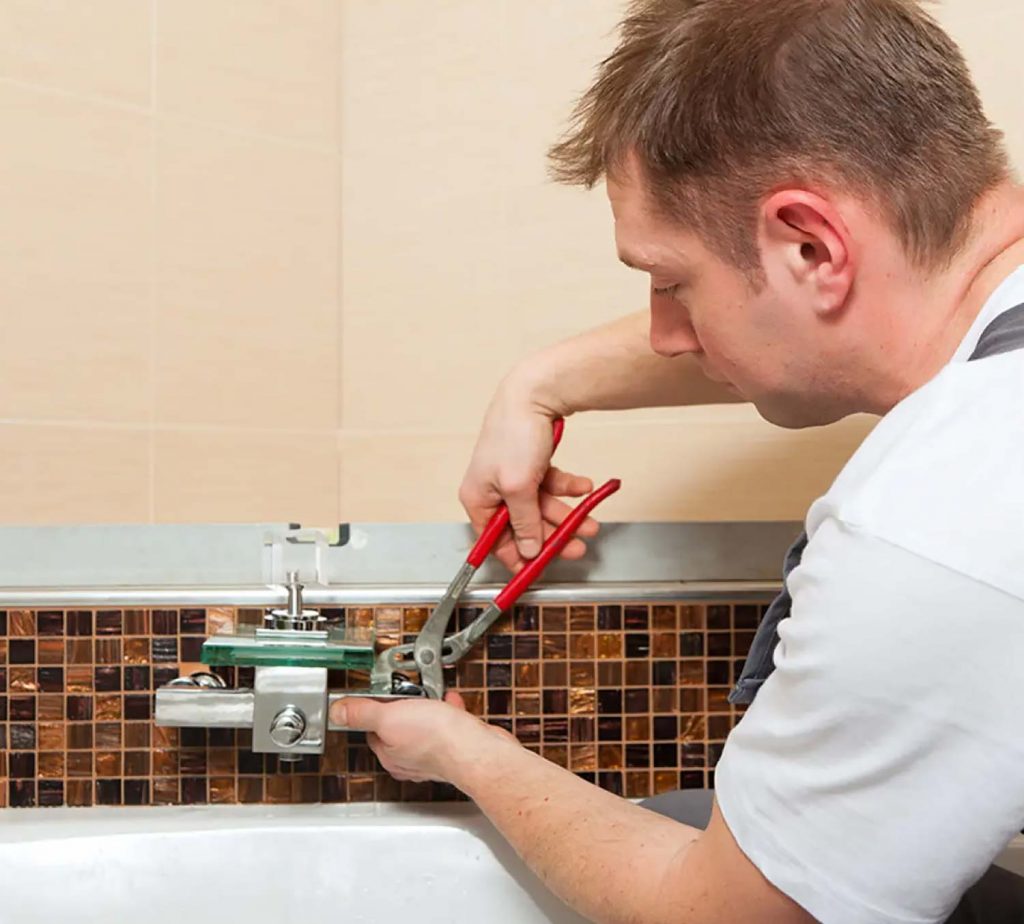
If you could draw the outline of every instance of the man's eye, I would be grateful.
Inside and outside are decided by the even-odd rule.
[[[658,295],[672,297],[678,290],[680,285],[676,284],[664,288],[652,287],[654,294]]]

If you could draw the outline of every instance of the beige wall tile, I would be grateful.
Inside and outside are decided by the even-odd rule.
[[[546,345],[625,314],[646,308],[649,303],[648,278],[627,268],[618,260],[611,209],[604,190],[586,191],[551,185],[521,190],[509,199],[506,206],[508,240],[501,256],[507,270],[507,285],[503,299],[503,312],[512,320],[520,318],[517,337],[510,345],[520,351],[513,361]]]
[[[343,134],[342,518],[446,520],[462,516],[455,494],[484,404],[501,374],[533,348],[644,304],[644,285],[617,267],[604,195],[561,190],[545,183],[543,155],[612,39],[610,33],[625,5],[617,0],[589,5],[583,17],[578,3],[531,1],[484,5],[467,0],[430,4],[399,0],[370,4],[350,0],[345,4]],[[618,519],[732,519],[799,518],[821,493],[872,424],[866,417],[802,434],[774,429],[747,408],[708,408],[575,420],[561,459],[579,460],[595,475],[594,461],[628,481],[625,490],[608,504],[608,515]],[[1022,14],[1011,2],[950,0],[941,12],[964,43],[992,113],[1015,137],[1017,119],[1008,116],[1020,80],[1007,80],[1019,57],[1009,43]]]
[[[576,0],[510,0],[502,27],[503,75],[508,84],[501,96],[501,107],[507,128],[504,139],[509,155],[504,178],[511,185],[548,186],[546,150],[565,130],[574,101],[589,87],[597,64],[612,50],[617,25],[624,15],[625,0],[589,0],[585,5]]]
[[[62,418],[113,421],[147,421],[150,394],[151,248],[151,154],[149,117],[0,83],[0,174],[3,178],[4,221],[0,225],[0,285],[4,334],[0,341],[0,417],[21,419]]]
[[[332,432],[306,434],[208,430],[158,431],[155,436],[154,508],[156,522],[241,522],[292,521],[310,525],[331,525],[337,513],[336,435]]]
[[[9,525],[95,523],[143,523],[149,520],[149,438],[145,430],[95,429],[78,426],[45,426],[1,424],[0,431],[0,522]]]
[[[337,425],[337,319],[338,209],[336,156],[196,127],[161,122],[157,129],[156,421],[162,423],[193,423],[321,429]]]
[[[491,98],[503,79],[500,47],[504,2],[482,4],[464,0],[425,4],[413,0],[353,1],[344,3],[343,41],[342,262],[343,295],[342,364],[342,422],[348,427],[440,426],[478,411],[492,380],[481,346],[498,347],[514,324],[502,324],[499,310],[503,278],[495,273],[503,241],[501,167],[503,160],[503,116]],[[464,387],[484,372],[480,393]]]
[[[642,416],[614,422],[611,415],[595,415],[575,421],[558,452],[559,464],[593,478],[598,484],[613,476],[623,479],[623,489],[603,506],[605,519],[623,521],[802,520],[812,502],[822,495],[873,426],[874,418],[856,417],[827,428],[798,431],[783,430],[762,421],[750,405],[681,409],[671,412],[673,419],[644,420]]]
[[[938,18],[962,47],[991,118],[1005,132],[1012,157],[1018,169],[1024,169],[1024,122],[1021,118],[1020,89],[1024,82],[1024,60],[1020,53],[1020,40],[1024,30],[1024,6],[1014,0],[945,0],[937,10]]]
[[[149,105],[151,74],[151,25],[152,1],[144,0],[5,0],[0,6],[0,77],[138,105]]]
[[[623,480],[622,490],[603,504],[601,518],[608,521],[802,520],[810,503],[822,494],[873,425],[872,418],[856,417],[829,428],[788,432],[762,422],[750,407],[736,406],[611,415],[591,415],[571,420],[557,458],[559,466],[592,478],[597,485],[615,476]],[[476,435],[434,433],[386,434],[342,432],[340,439],[340,520],[359,521],[431,522],[465,519],[457,493]]]
[[[216,0],[166,0],[158,3],[157,34],[157,108],[160,113],[191,118],[235,129],[277,136],[336,149],[338,144],[338,88],[340,0]]]
[[[342,258],[343,302],[341,323],[342,421],[346,428],[463,428],[477,423],[498,382],[517,361],[544,346],[646,305],[647,293],[643,278],[622,268],[615,256],[611,217],[603,195],[560,189],[526,189],[513,193],[480,190],[475,196],[453,195],[439,209],[410,199],[403,213],[409,224],[401,229],[389,229],[385,211],[378,210],[366,185],[362,191],[344,193]]]
[[[342,31],[342,131],[344,156],[359,165],[377,164],[378,177],[390,177],[398,187],[380,188],[383,203],[404,201],[407,191],[417,187],[417,199],[444,199],[449,189],[471,191],[487,177],[493,180],[503,164],[507,122],[501,104],[510,82],[503,66],[502,39],[506,10],[505,0],[437,0],[426,4],[416,0],[344,0]],[[390,220],[404,223],[400,213]]]
[[[544,157],[598,56],[618,4],[603,1],[582,18],[575,3],[482,4],[473,0],[426,4],[413,0],[362,3],[345,3],[344,42],[342,273],[342,419],[344,428],[463,428],[475,425],[497,381],[517,360],[537,347],[643,305],[644,291],[615,261],[611,219],[604,195],[559,189],[546,182]]]
[[[644,304],[643,279],[617,266],[605,196],[555,187],[546,180],[544,154],[610,43],[623,0],[415,0],[218,0],[8,1],[0,11],[0,165],[7,219],[0,234],[0,289],[5,295],[0,361],[0,418],[89,420],[183,425],[156,431],[154,505],[159,521],[266,520],[462,520],[456,494],[485,404],[503,372],[531,350]],[[606,520],[801,518],[870,427],[866,418],[800,433],[771,428],[745,407],[586,416],[572,421],[558,462],[599,478],[621,476],[624,490],[603,508]],[[142,522],[150,515],[149,436],[143,429],[0,425],[0,518],[5,522]],[[1024,126],[1018,116],[1022,66],[1016,43],[1024,15],[1017,0],[944,0],[937,13],[964,47],[993,118],[1006,130],[1017,163],[1024,166]],[[157,38],[155,166],[149,115],[83,102],[83,97],[149,106],[153,28]],[[339,319],[339,271],[345,290]],[[277,431],[309,429],[307,438]]]
[[[457,493],[476,435],[468,432],[462,434],[413,432],[403,433],[343,433],[338,436],[339,462],[339,522],[437,522],[465,520],[465,515],[457,499]]]
[[[501,208],[501,197],[481,190],[475,195],[452,196],[438,210],[419,200],[404,207],[402,230],[386,228],[385,211],[377,213],[380,222],[356,222],[354,212],[373,213],[372,194],[360,200],[346,194],[342,256],[343,299],[341,349],[343,427],[388,429],[405,426],[419,428],[466,427],[479,418],[498,380],[523,353],[524,332],[532,328],[527,311],[508,312],[505,298],[508,277],[501,263],[503,236],[491,222]]]

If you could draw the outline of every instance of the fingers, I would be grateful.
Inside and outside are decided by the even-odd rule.
[[[593,483],[591,479],[565,472],[553,466],[548,471],[541,485],[542,490],[552,495],[576,497],[584,496],[593,490]]]
[[[479,535],[503,501],[500,493],[492,485],[482,489],[478,479],[474,480],[471,469],[466,475],[458,492],[459,501],[465,510],[475,532]]]
[[[503,499],[508,508],[516,548],[514,557],[510,550],[503,550],[502,561],[514,568],[539,553],[543,539],[543,525],[538,496],[541,483],[547,473],[553,449],[551,418],[534,407],[530,397],[511,381],[499,389],[490,405],[458,495],[478,535]]]
[[[558,526],[571,513],[573,508],[559,499],[547,494],[542,494],[540,501],[541,510],[545,521],[552,526]],[[591,517],[587,517],[580,525],[576,532],[577,536],[584,538],[593,538],[598,532],[600,527],[597,521]]]
[[[543,541],[544,527],[538,496],[536,483],[517,482],[505,490],[505,497],[510,515],[510,524],[514,534],[519,555],[527,559],[532,559],[539,553]]]
[[[463,711],[466,711],[466,705],[464,700],[460,693],[451,689],[445,694],[444,701],[449,704]]]
[[[541,514],[550,528],[546,529],[546,535],[550,535],[554,527],[560,525],[573,509],[569,505],[558,499],[559,496],[583,496],[593,491],[593,482],[588,478],[571,474],[552,467],[545,478],[540,499]],[[575,536],[561,552],[560,557],[569,560],[581,559],[586,553],[586,544],[584,540],[596,536],[600,528],[599,523],[591,517],[587,517],[576,530]]]
[[[583,540],[574,537],[563,549],[558,557],[568,560],[576,560],[585,556],[587,550],[587,546]],[[550,525],[545,527],[546,537],[551,535],[554,531],[554,527]]]
[[[582,559],[587,554],[587,545],[581,540],[574,537],[565,547],[560,554],[560,558],[571,561]]]
[[[526,561],[520,554],[517,546],[511,534],[506,532],[505,536],[501,538],[493,549],[493,553],[511,572],[516,573],[525,565]]]
[[[391,752],[380,736],[369,731],[366,736],[367,745],[374,754],[383,769],[396,779],[416,782],[420,782],[429,779],[418,774],[414,769],[406,767],[394,759]]]
[[[555,527],[559,525],[572,510],[570,506],[549,494],[545,493],[540,496],[540,509],[544,521],[543,536],[545,540],[553,533]],[[560,557],[567,560],[577,560],[585,556],[587,549],[585,540],[595,537],[601,528],[599,522],[588,516],[578,529],[576,535],[561,552]],[[517,573],[526,563],[511,535],[507,533],[495,546],[493,553],[512,573]]]
[[[479,535],[503,502],[509,509],[511,530],[497,542],[492,554],[515,574],[539,553],[545,539],[568,515],[570,508],[556,498],[584,496],[593,489],[593,481],[550,465],[552,450],[550,419],[538,413],[514,395],[502,394],[497,396],[489,411],[459,491],[459,499],[468,514],[475,532]],[[564,559],[582,558],[586,551],[585,540],[597,534],[599,524],[589,517],[577,530],[578,538],[571,540],[561,554]]]
[[[472,481],[467,473],[467,477],[459,491],[459,499],[467,513],[475,534],[480,535],[503,501],[501,494],[494,490],[481,491],[476,482]],[[507,530],[499,539],[492,552],[510,571],[516,572],[522,568],[525,562],[519,551],[512,534]]]

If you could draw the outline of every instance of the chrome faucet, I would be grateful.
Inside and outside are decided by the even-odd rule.
[[[580,502],[547,539],[538,555],[516,574],[473,621],[452,635],[445,635],[463,592],[510,522],[508,509],[502,505],[483,531],[414,642],[396,645],[375,656],[372,631],[361,636],[353,630],[326,627],[318,611],[304,609],[298,572],[288,572],[287,607],[269,611],[262,626],[206,639],[200,658],[208,665],[254,666],[254,688],[228,690],[218,676],[205,672],[176,680],[156,691],[156,721],[158,725],[252,728],[254,751],[281,754],[288,760],[323,752],[326,731],[335,728],[328,719],[332,702],[343,697],[362,696],[385,701],[417,696],[441,700],[445,693],[444,668],[456,664],[515,602],[562,550],[591,511],[621,486],[614,478]],[[328,668],[370,669],[369,689],[330,692],[327,688]],[[556,446],[561,436],[563,421],[554,422],[553,439]],[[408,679],[408,673],[419,674],[420,684]]]
[[[207,670],[176,679],[156,691],[155,724],[174,727],[250,728],[253,751],[278,754],[283,760],[297,760],[306,755],[323,753],[326,730],[345,730],[329,722],[330,704],[347,695],[389,700],[425,695],[422,687],[396,675],[389,683],[374,682],[369,689],[327,691],[328,668],[370,668],[374,659],[373,633],[329,627],[319,611],[304,608],[298,572],[288,572],[286,607],[268,611],[262,625],[208,638],[203,645],[202,660],[209,665],[226,664],[255,667],[253,687],[229,689],[221,677]]]

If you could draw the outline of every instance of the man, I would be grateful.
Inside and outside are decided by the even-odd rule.
[[[1024,191],[1013,182],[1000,136],[988,123],[958,48],[913,0],[639,0],[552,159],[558,179],[589,186],[606,179],[620,258],[651,277],[650,310],[544,351],[509,374],[492,402],[460,496],[478,530],[501,501],[509,503],[515,535],[500,549],[503,562],[516,569],[566,512],[559,496],[584,494],[590,482],[549,467],[551,418],[587,410],[747,399],[770,421],[786,428],[821,425],[860,411],[885,416],[824,497],[814,504],[787,583],[793,611],[778,624],[772,676],[747,678],[757,698],[728,741],[716,774],[716,800],[706,832],[662,816],[586,784],[461,710],[457,693],[445,703],[340,703],[350,725],[365,729],[384,767],[400,778],[450,780],[474,800],[550,888],[592,920],[604,922],[945,922],[1024,820],[1024,571],[1021,554],[1024,505],[1024,335],[1006,353],[993,347],[1024,300]],[[962,920],[993,920],[1010,909],[962,909]]]

